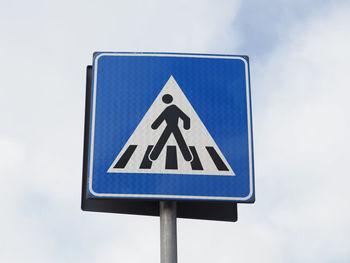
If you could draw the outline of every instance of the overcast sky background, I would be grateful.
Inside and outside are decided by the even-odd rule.
[[[0,112],[0,177],[1,181],[0,262],[69,262],[159,262],[159,218],[153,217],[81,212],[80,206],[86,66],[91,64],[93,51],[148,51],[241,54],[250,55],[252,91],[255,158],[256,203],[252,205],[239,205],[237,223],[178,219],[178,262],[266,262],[270,263],[291,262],[350,262],[350,212],[349,208],[350,118],[349,96],[350,69],[350,1],[293,0],[225,1],[54,1],[1,1],[0,7],[1,56],[0,71],[1,81]]]

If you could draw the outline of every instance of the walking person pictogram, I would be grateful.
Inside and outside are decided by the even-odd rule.
[[[191,104],[173,77],[171,76],[127,141],[121,149],[108,170],[108,173],[180,174],[185,175],[226,175],[234,176],[235,174],[214,140],[213,139]],[[173,134],[174,139],[170,138]]]
[[[180,109],[176,105],[172,104],[165,109],[153,123],[151,126],[152,129],[156,129],[165,121],[167,126],[165,128],[162,134],[148,157],[154,162],[159,156],[166,143],[171,135],[173,134],[183,156],[186,161],[191,161],[193,158],[188,146],[187,145],[179,128],[178,123],[179,119],[182,119],[184,129],[189,130],[191,125],[190,124],[190,118]],[[169,104],[173,101],[173,97],[169,94],[165,94],[162,98],[162,101],[167,104]]]

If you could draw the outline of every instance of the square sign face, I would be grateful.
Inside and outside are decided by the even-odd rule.
[[[90,195],[96,198],[128,198],[190,200],[254,202],[253,157],[249,71],[248,57],[239,56],[148,53],[99,53],[94,56],[90,127],[88,173],[88,190]]]

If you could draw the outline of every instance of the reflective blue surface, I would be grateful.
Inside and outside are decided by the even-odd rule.
[[[247,202],[254,198],[252,146],[249,146],[250,134],[248,122],[252,118],[248,115],[249,105],[249,78],[248,61],[243,57],[237,56],[217,58],[209,55],[198,57],[187,56],[183,57],[178,57],[174,54],[159,56],[152,56],[141,54],[101,53],[95,57],[93,67],[93,89],[91,109],[95,109],[95,118],[91,117],[90,127],[89,176],[89,193],[96,197],[120,197],[124,194],[136,198],[159,198],[159,194],[166,198],[183,199],[228,200],[232,201]],[[106,173],[109,167],[123,147],[171,75],[175,78],[177,82],[236,174],[236,176],[193,175],[171,174],[152,174]]]

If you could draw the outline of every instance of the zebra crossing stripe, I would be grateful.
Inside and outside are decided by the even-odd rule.
[[[211,147],[206,147],[207,150],[209,154],[216,166],[219,171],[227,171],[229,170],[218,154],[214,148],[210,146]]]
[[[168,145],[166,149],[165,169],[170,170],[178,170],[177,151],[177,147],[172,145]],[[206,148],[208,153],[216,167],[218,171],[227,171],[229,170],[225,164],[216,151],[214,147],[208,146]],[[137,145],[130,145],[122,155],[120,159],[119,159],[114,167],[121,169],[125,168],[131,158],[137,147]],[[203,170],[203,167],[197,152],[195,146],[188,146],[191,152],[194,159],[190,162],[192,170]],[[149,155],[151,151],[154,146],[149,144],[146,150],[142,161],[139,168],[142,169],[151,169],[152,165],[152,161],[150,160]]]
[[[153,147],[153,145],[149,145],[147,148],[147,149],[143,158],[142,162],[140,166],[140,169],[151,169],[152,165],[152,161],[149,159],[149,155]]]
[[[177,157],[176,146],[167,146],[166,161],[165,169],[178,169]]]
[[[189,146],[191,152],[193,157],[193,161],[192,159],[191,164],[192,170],[203,170],[203,168],[197,152],[194,146]]]
[[[130,145],[127,149],[123,154],[114,167],[115,168],[125,168],[129,160],[136,149],[137,147],[137,145]]]

